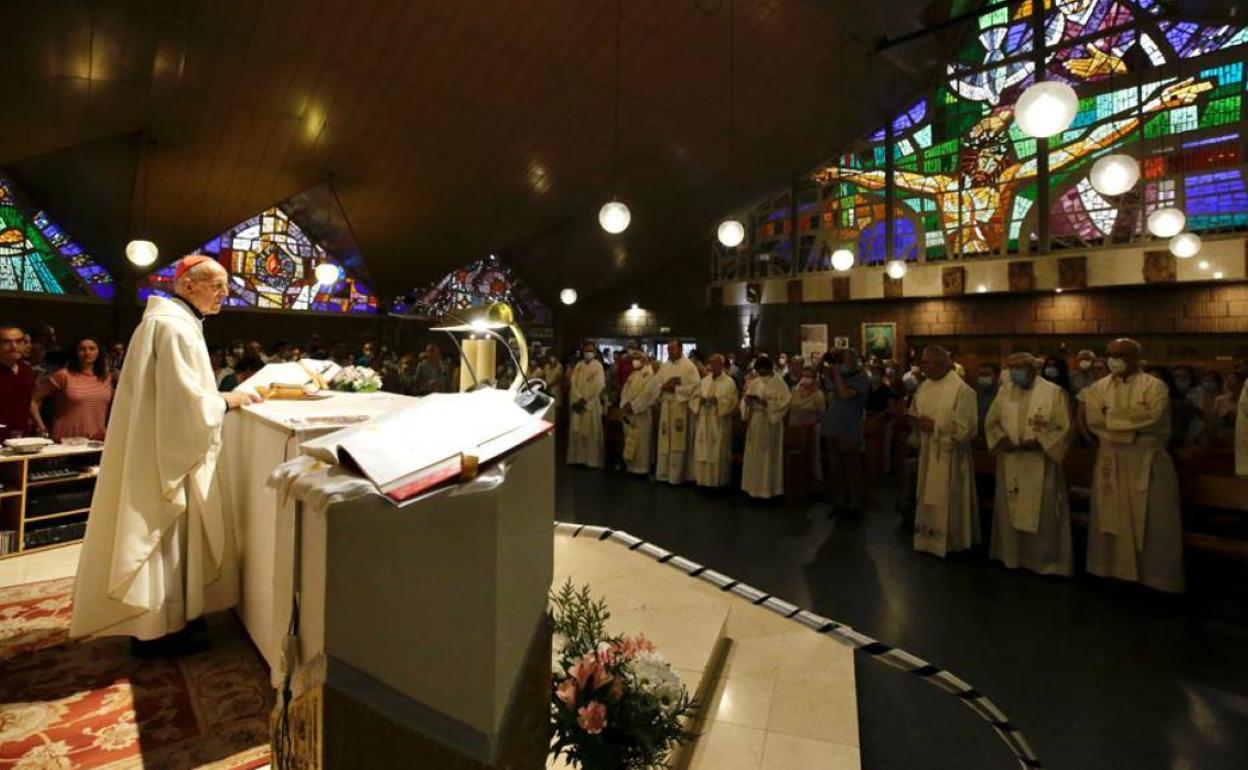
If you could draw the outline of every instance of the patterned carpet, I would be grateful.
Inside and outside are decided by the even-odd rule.
[[[123,768],[251,770],[269,763],[269,714],[273,704],[266,668],[229,612],[208,618],[212,646],[207,651],[179,658],[141,661],[130,656],[128,638],[108,638],[81,643],[68,641],[73,579],[65,579],[0,589],[0,766],[0,770],[119,770]]]

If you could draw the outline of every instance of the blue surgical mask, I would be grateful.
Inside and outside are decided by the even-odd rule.
[[[1010,369],[1009,374],[1011,382],[1016,386],[1025,388],[1029,383],[1030,378],[1028,372],[1024,369]]]
[[[1046,379],[1052,380],[1056,380],[1059,376],[1059,372],[1058,368],[1053,366],[1049,366],[1044,368],[1043,373]]]
[[[992,376],[981,376],[977,378],[977,384],[982,388],[990,388],[994,384],[995,380]]]

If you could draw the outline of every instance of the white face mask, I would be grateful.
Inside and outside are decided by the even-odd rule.
[[[1121,374],[1125,372],[1127,368],[1127,364],[1123,359],[1115,357],[1110,357],[1107,361],[1108,369],[1114,374]]]
[[[1079,370],[1087,371],[1091,369],[1093,361],[1086,359],[1079,361],[1078,366]]]
[[[591,351],[585,351],[583,354],[584,360],[588,361],[592,361],[596,355]]]

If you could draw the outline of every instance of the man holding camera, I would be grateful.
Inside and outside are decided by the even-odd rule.
[[[827,352],[821,362],[820,377],[828,405],[821,421],[821,438],[826,471],[826,481],[833,512],[859,513],[863,507],[864,490],[862,465],[864,412],[872,381],[863,370],[858,352],[851,347]]]

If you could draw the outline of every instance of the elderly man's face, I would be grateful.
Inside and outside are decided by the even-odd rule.
[[[1138,370],[1141,358],[1139,347],[1126,340],[1116,340],[1107,346],[1107,354],[1109,358],[1117,358],[1123,361],[1126,366],[1123,374],[1131,374]]]
[[[920,367],[925,376],[929,379],[934,380],[938,380],[944,377],[951,368],[948,359],[931,350],[924,351],[920,363]]]
[[[224,301],[229,295],[228,272],[217,263],[209,263],[216,265],[216,269],[208,271],[201,275],[194,276],[187,284],[184,298],[205,315],[213,315],[218,314]]]

